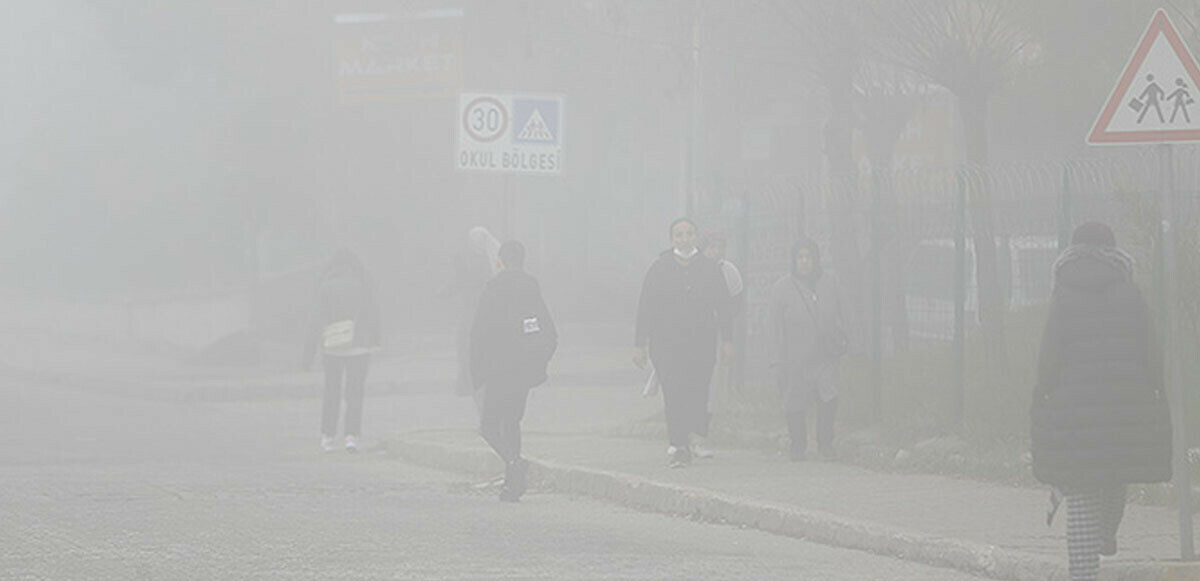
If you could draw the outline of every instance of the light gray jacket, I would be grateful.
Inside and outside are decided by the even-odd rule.
[[[840,383],[839,360],[829,357],[820,343],[821,333],[818,329],[836,327],[844,330],[842,307],[836,278],[827,270],[816,285],[815,292],[789,274],[777,281],[769,291],[770,317],[770,360],[784,398],[786,413],[802,412],[818,397],[823,401],[830,401],[838,396]]]

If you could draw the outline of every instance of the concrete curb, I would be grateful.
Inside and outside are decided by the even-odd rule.
[[[585,495],[645,510],[752,527],[763,531],[840,547],[860,550],[1006,581],[1048,581],[1069,579],[1064,555],[1062,560],[984,544],[935,536],[891,526],[843,517],[829,513],[733,496],[701,488],[659,483],[634,476],[534,459],[530,459],[529,479],[532,483],[560,492]],[[409,462],[444,470],[491,476],[503,470],[501,461],[489,450],[403,438],[389,441],[388,454]],[[1101,581],[1155,581],[1169,578],[1171,566],[1166,562],[1103,566]]]

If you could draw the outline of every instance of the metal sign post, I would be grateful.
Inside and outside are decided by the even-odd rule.
[[[1174,175],[1173,143],[1200,142],[1200,111],[1194,111],[1195,96],[1200,84],[1200,68],[1165,11],[1161,9],[1155,13],[1106,102],[1087,139],[1088,145],[1158,144],[1161,165],[1159,195],[1159,270],[1157,278],[1160,286],[1163,379],[1170,403],[1173,432],[1173,482],[1178,502],[1181,559],[1195,561],[1192,514],[1191,473],[1188,458],[1187,398],[1182,383],[1179,342],[1181,331],[1178,318],[1177,235],[1172,219],[1177,215]]]
[[[1174,428],[1173,453],[1173,483],[1178,500],[1181,558],[1185,561],[1195,560],[1193,522],[1192,517],[1191,474],[1188,458],[1187,398],[1182,385],[1179,342],[1181,335],[1178,315],[1177,239],[1176,230],[1170,220],[1177,215],[1174,174],[1173,144],[1158,145],[1162,167],[1162,182],[1159,192],[1160,230],[1160,247],[1163,269],[1161,279],[1163,286],[1163,299],[1162,312],[1164,343],[1163,348],[1165,384],[1171,401],[1172,421]]]

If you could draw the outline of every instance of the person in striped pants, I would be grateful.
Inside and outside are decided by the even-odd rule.
[[[1171,479],[1171,424],[1162,382],[1162,365],[1149,310],[1132,277],[1133,259],[1116,247],[1115,235],[1106,224],[1091,222],[1079,226],[1053,267],[1051,302],[1039,354],[1038,375],[1031,408],[1031,437],[1034,477],[1062,491],[1067,503],[1067,541],[1070,577],[1074,581],[1094,581],[1099,576],[1099,556],[1117,553],[1117,532],[1124,509],[1127,483],[1162,482]]]

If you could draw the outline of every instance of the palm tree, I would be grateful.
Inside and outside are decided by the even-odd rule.
[[[959,117],[965,133],[965,160],[969,167],[986,168],[988,161],[988,113],[990,100],[1011,81],[1033,52],[1028,23],[1034,4],[1029,0],[990,1],[986,0],[896,0],[875,4],[876,22],[880,30],[884,58],[915,73],[927,81],[944,87],[957,97]],[[1007,372],[1007,356],[1004,339],[1003,292],[999,281],[993,207],[990,190],[985,180],[975,180],[968,194],[976,257],[980,316],[990,360],[1000,372]]]
[[[865,338],[865,318],[857,314],[866,311],[867,305],[858,230],[855,217],[859,175],[853,152],[853,135],[859,120],[855,97],[854,81],[862,64],[863,28],[866,0],[772,0],[768,7],[794,34],[793,40],[809,63],[808,71],[825,90],[828,97],[829,117],[824,130],[824,147],[830,182],[831,255],[849,299],[856,307],[847,325],[854,338]]]
[[[930,87],[914,79],[911,73],[872,59],[863,63],[856,86],[862,121],[862,130],[867,158],[870,164],[878,221],[871,224],[880,245],[873,250],[881,255],[875,258],[881,262],[883,287],[880,292],[884,293],[882,315],[888,319],[895,349],[907,350],[909,343],[909,328],[905,300],[903,258],[908,247],[916,241],[903,238],[897,226],[898,207],[894,186],[894,163],[897,144],[910,121],[923,106]]]

